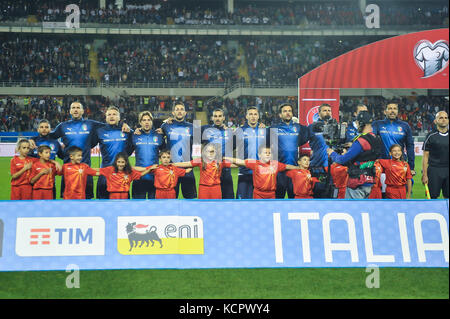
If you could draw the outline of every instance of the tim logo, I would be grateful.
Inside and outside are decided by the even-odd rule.
[[[319,107],[321,106],[315,106],[308,111],[307,116],[307,124],[309,125],[315,122],[319,119]]]
[[[50,243],[50,228],[34,228],[30,230],[30,245],[49,245]]]
[[[123,255],[141,255],[164,254],[204,254],[203,235],[203,224],[202,219],[196,216],[127,216],[125,217],[118,217],[118,227],[117,231],[118,237],[117,242],[118,252]]]
[[[449,43],[445,40],[439,40],[433,43],[427,40],[421,40],[415,45],[413,54],[415,61],[419,68],[423,70],[424,74],[423,78],[427,78],[432,76],[440,72],[445,69],[448,65],[449,59]]]
[[[52,218],[17,218],[16,243],[16,254],[23,257],[30,256],[75,256],[104,255],[105,241],[105,223],[103,219],[99,217],[56,217]]]

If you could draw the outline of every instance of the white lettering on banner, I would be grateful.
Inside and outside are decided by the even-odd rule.
[[[313,212],[309,213],[289,213],[288,215],[288,219],[291,220],[300,220],[301,233],[302,237],[302,244],[303,260],[306,264],[306,262],[311,262],[311,256],[309,236],[308,221],[309,220],[319,220],[319,213]]]
[[[359,261],[356,236],[355,224],[352,216],[346,213],[329,213],[324,216],[322,223],[323,229],[324,242],[325,256],[326,262],[333,262],[332,251],[335,250],[343,251],[348,250],[351,254],[351,258],[352,262],[357,262]],[[331,241],[330,222],[333,220],[343,220],[347,223],[349,238],[349,243],[332,243]]]
[[[276,263],[283,263],[284,261],[283,256],[282,237],[281,228],[281,224],[280,213],[274,213],[273,215],[274,233],[275,253],[276,259]]]
[[[406,221],[405,217],[405,213],[399,213],[397,214],[398,218],[399,228],[401,244],[402,249],[403,261],[406,262],[411,262],[411,258],[410,254],[409,243],[407,235]]]
[[[349,251],[351,255],[351,263],[359,262],[358,249],[355,222],[353,217],[347,213],[328,213],[323,215],[322,222],[324,253],[325,261],[329,263],[333,262],[332,251]],[[426,258],[425,251],[443,251],[445,260],[448,264],[449,258],[449,236],[447,223],[445,218],[442,214],[436,213],[421,213],[415,216],[413,224],[416,240],[419,262],[427,262]],[[288,220],[299,220],[301,236],[303,261],[305,263],[312,263],[309,229],[310,225],[307,223],[311,220],[320,220],[320,215],[316,212],[294,212],[288,214]],[[394,263],[396,259],[394,255],[390,254],[380,255],[374,254],[374,248],[371,228],[370,224],[369,213],[361,213],[361,230],[363,234],[364,245],[366,256],[366,262],[390,263]],[[408,235],[405,213],[397,213],[398,227],[398,237],[400,240],[401,252],[404,263],[412,263]],[[282,232],[281,213],[273,213],[275,255],[276,263],[284,263]],[[441,242],[433,243],[428,243],[424,242],[422,227],[422,222],[427,220],[438,222],[440,228]],[[335,243],[331,242],[331,237],[332,231],[329,223],[336,220],[341,220],[345,221],[347,230],[348,242],[344,243]],[[376,238],[381,238],[379,234]]]
[[[370,225],[369,214],[367,213],[363,213],[361,214],[362,218],[362,221],[364,237],[365,246],[366,254],[366,258],[367,262],[395,262],[395,257],[392,255],[374,255],[373,252],[373,245]]]
[[[444,257],[446,262],[449,262],[449,234],[447,228],[447,224],[445,218],[441,214],[435,213],[422,213],[415,216],[414,221],[414,227],[417,246],[418,257],[420,262],[426,262],[425,250],[434,251],[444,251]],[[434,220],[438,222],[440,227],[441,239],[442,241],[439,243],[424,243],[422,229],[422,222],[426,220]]]

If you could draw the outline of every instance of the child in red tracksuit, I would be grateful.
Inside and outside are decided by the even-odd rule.
[[[62,174],[64,177],[65,187],[64,192],[63,199],[67,200],[84,199],[86,198],[85,193],[86,188],[87,176],[99,176],[99,170],[92,168],[87,164],[81,162],[82,158],[82,149],[75,146],[71,146],[67,151],[69,154],[70,162],[64,164],[62,168]]]
[[[237,167],[230,162],[220,158],[220,153],[216,145],[210,143],[202,148],[202,157],[192,160],[189,162],[184,162],[174,163],[174,166],[183,167],[200,167],[200,176],[198,196],[199,199],[222,199],[221,180],[222,168],[227,167]]]
[[[132,181],[140,179],[144,175],[150,172],[150,167],[145,168],[142,172],[140,172],[132,168],[130,164],[128,159],[128,155],[124,152],[117,153],[117,155],[112,166],[101,168],[99,170],[100,175],[106,176],[107,190],[110,194],[108,199],[129,199],[129,194],[130,186]]]
[[[381,175],[383,171],[383,169],[379,161],[374,162],[375,171],[374,184],[372,188],[368,198],[371,199],[382,199],[382,192]]]
[[[395,144],[390,147],[390,154],[393,159],[381,159],[377,160],[386,176],[386,198],[391,199],[411,199],[412,180],[412,176],[410,168],[407,162],[403,158],[401,145]]]
[[[276,183],[276,178],[278,173],[286,170],[297,169],[300,167],[281,163],[271,159],[271,148],[264,145],[259,148],[258,153],[259,160],[250,159],[244,160],[225,157],[225,159],[239,166],[245,166],[253,171],[253,182],[254,186],[253,195],[253,199],[275,199]]]
[[[178,181],[178,178],[184,176],[192,170],[192,168],[184,169],[177,167],[170,163],[171,159],[170,150],[162,150],[159,155],[161,165],[155,165],[157,164],[151,166],[151,173],[154,174],[154,185],[156,190],[155,195],[155,199],[175,199],[176,197],[175,187]]]
[[[56,175],[61,175],[62,171],[60,165],[56,166],[55,161],[50,161],[51,152],[51,148],[47,145],[39,145],[37,152],[40,160],[34,162],[32,167],[32,171],[30,177],[30,182],[33,186],[32,199],[35,200],[50,200],[54,199],[53,189]]]
[[[331,174],[333,181],[334,185],[338,190],[338,194],[337,198],[340,199],[345,199],[345,196],[348,179],[348,168],[347,166],[336,163],[332,163],[331,166]]]
[[[11,191],[10,200],[32,200],[32,186],[30,182],[31,169],[34,162],[39,160],[36,158],[30,157],[28,156],[30,149],[30,142],[26,139],[22,139],[17,143],[16,150],[19,155],[15,155],[11,160],[10,164],[11,184]]]
[[[316,178],[312,177],[310,172],[308,169],[310,165],[310,157],[304,153],[299,156],[298,163],[299,169],[290,170],[285,174],[292,179],[293,186],[293,190],[295,195],[295,199],[313,199],[313,192],[314,184],[320,181]]]

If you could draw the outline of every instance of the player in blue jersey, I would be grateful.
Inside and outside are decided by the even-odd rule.
[[[358,104],[355,108],[353,114],[354,117],[352,122],[349,123],[347,127],[346,136],[346,143],[348,143],[346,146],[350,147],[353,140],[358,134],[358,129],[357,125],[356,120],[355,120],[358,114],[362,111],[368,111],[368,109],[366,105],[362,104]]]
[[[184,162],[192,160],[193,130],[193,124],[189,123],[185,120],[186,116],[185,106],[180,100],[174,103],[172,110],[173,121],[169,122],[163,124],[158,132],[163,134],[166,139],[166,143],[171,152],[171,158],[173,163]],[[196,184],[193,170],[184,176],[179,178],[177,185],[175,188],[176,194],[177,198],[180,186],[184,198],[190,199],[198,197],[197,196]]]
[[[232,130],[226,127],[224,123],[225,119],[224,111],[221,109],[214,109],[212,115],[211,120],[213,121],[213,125],[203,125],[201,128],[202,139],[202,144],[205,142],[221,145],[221,149],[222,157],[233,157],[233,134]],[[233,179],[231,173],[231,168],[227,167],[223,167],[221,174],[221,185],[222,199],[234,199]]]
[[[93,145],[99,144],[100,152],[102,158],[101,163],[101,168],[112,166],[118,153],[124,152],[128,154],[128,157],[132,152],[132,148],[131,144],[132,132],[124,133],[119,125],[120,121],[120,112],[118,108],[114,106],[111,106],[106,109],[105,118],[106,124],[98,127],[94,130],[95,134],[93,140]],[[96,191],[97,199],[109,199],[110,197],[107,188],[106,177],[101,175],[98,178]]]
[[[258,154],[258,150],[261,145],[266,145],[267,135],[267,128],[263,127],[259,122],[259,113],[256,107],[252,106],[247,108],[246,113],[246,120],[245,124],[237,129],[235,133],[236,157],[242,160],[251,159],[259,159]],[[239,169],[236,196],[237,199],[253,199],[253,171],[240,165]]]
[[[31,138],[36,146],[37,147],[42,145],[47,145],[51,148],[51,152],[50,159],[55,160],[57,156],[62,159],[64,158],[64,154],[60,143],[55,139],[49,138],[49,134],[51,131],[51,126],[48,120],[43,119],[39,122],[37,131],[39,135]],[[38,158],[37,152],[37,148],[35,148],[31,156]]]
[[[372,123],[373,133],[381,137],[382,143],[383,145],[381,158],[386,159],[390,159],[389,150],[392,145],[397,144],[401,146],[403,152],[403,156],[407,159],[413,178],[415,175],[415,159],[414,142],[411,129],[408,123],[405,122],[398,119],[399,102],[396,100],[392,100],[386,103],[384,113],[386,117],[384,120],[375,121]],[[380,180],[384,181],[383,176]],[[405,154],[405,148],[406,150],[406,157]],[[385,188],[383,185],[383,191]]]
[[[49,146],[51,150],[50,159],[54,160],[58,157],[63,160],[64,154],[60,143],[55,139],[49,138],[49,134],[51,131],[51,126],[49,120],[43,119],[39,122],[37,131],[39,135],[30,139],[33,140],[36,147],[30,156],[34,157],[39,158],[37,151],[37,147],[41,145],[45,145]],[[53,192],[53,198],[56,198],[56,188],[54,183]]]
[[[280,104],[279,111],[280,123],[270,128],[270,142],[273,146],[275,141],[277,142],[278,154],[278,161],[282,163],[296,166],[298,157],[298,147],[308,142],[309,138],[309,132],[307,127],[299,124],[292,121],[293,115],[293,106],[288,103]],[[291,178],[287,177],[285,172],[279,172],[277,175],[277,179],[276,198],[285,198],[286,190],[288,194],[288,198],[294,198],[293,186]]]
[[[323,132],[318,132],[314,130],[318,122],[325,124],[332,118],[332,110],[330,104],[321,104],[319,107],[318,118],[317,122],[310,124],[308,128],[310,136],[309,143],[312,153],[310,164],[310,168],[321,168],[328,167],[328,156],[326,151],[328,147],[323,136]]]
[[[133,134],[131,144],[134,151],[136,161],[135,165],[141,167],[147,167],[155,164],[159,164],[159,150],[163,149],[165,145],[163,136],[157,133],[153,128],[153,117],[150,111],[144,111],[139,114],[138,119],[140,126],[140,135]],[[137,199],[155,199],[156,190],[154,184],[154,174],[146,174],[138,180],[133,181],[132,190],[132,198]]]
[[[91,165],[91,148],[95,146],[94,142],[95,132],[96,128],[103,126],[105,124],[100,122],[83,118],[84,110],[83,106],[79,101],[71,103],[69,112],[72,118],[72,119],[61,123],[56,127],[54,131],[49,134],[49,137],[53,139],[61,139],[64,146],[64,163],[70,162],[70,158],[69,153],[65,150],[69,150],[73,146],[77,146],[83,150],[82,157],[82,162]],[[93,190],[93,181],[92,177],[88,177],[86,188],[86,199],[90,199],[94,197]],[[64,178],[62,178],[61,187],[61,197],[63,197],[64,189],[65,185]],[[129,131],[129,128],[125,123],[122,128]]]

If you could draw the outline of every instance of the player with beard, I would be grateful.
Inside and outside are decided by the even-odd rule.
[[[185,120],[186,114],[185,105],[180,101],[176,101],[173,106],[172,111],[173,120],[169,122],[163,123],[163,124],[158,132],[163,134],[166,139],[166,143],[171,152],[171,158],[173,163],[184,162],[192,160],[193,130],[193,125]],[[177,185],[175,188],[177,198],[178,196],[180,186],[184,198],[190,199],[198,197],[197,196],[195,177],[193,171],[191,171],[184,176],[179,178]]]
[[[238,128],[235,134],[235,142],[237,154],[236,157],[242,160],[251,159],[259,160],[258,153],[259,146],[266,144],[267,130],[259,121],[259,113],[256,107],[252,106],[247,108],[246,115],[246,122],[242,127]],[[239,199],[253,199],[253,171],[247,167],[241,166],[239,168],[236,198]]]
[[[309,133],[307,127],[293,122],[293,106],[287,102],[279,106],[279,116],[281,120],[280,123],[270,128],[270,140],[276,139],[278,144],[278,149],[277,160],[281,163],[295,166],[297,164],[298,154],[298,148],[309,140]],[[293,186],[291,178],[287,177],[286,172],[282,171],[277,173],[276,190],[276,198],[285,198],[286,192],[288,193],[288,198],[294,198],[295,196],[293,189]],[[269,142],[273,145],[275,143]]]
[[[225,119],[224,111],[221,109],[214,109],[211,119],[213,123],[212,125],[205,125],[201,127],[202,137],[202,143],[211,143],[220,145],[221,157],[232,156],[233,146],[233,133],[231,129],[228,129],[224,123]],[[221,172],[220,183],[222,199],[234,199],[234,195],[233,182],[231,174],[231,167],[222,167]]]
[[[101,162],[101,168],[113,165],[114,160],[119,153],[124,152],[129,156],[132,153],[131,140],[133,134],[131,132],[127,133],[122,132],[122,128],[119,126],[120,120],[120,112],[118,108],[114,106],[111,106],[106,109],[105,118],[106,125],[99,127],[94,131],[95,133],[93,141],[94,145],[99,144],[100,151],[102,159]],[[96,190],[98,199],[109,199],[110,197],[107,188],[107,184],[105,176],[101,175],[98,179],[97,184],[97,188]]]
[[[57,155],[60,159],[64,159],[64,153],[60,143],[55,139],[50,138],[51,126],[49,120],[43,119],[39,122],[37,131],[39,135],[36,137],[32,137],[31,140],[33,140],[37,148],[42,145],[46,145],[50,147],[51,151],[50,159],[55,160]],[[37,158],[39,158],[36,147],[30,156]],[[54,183],[53,190],[53,198],[56,198],[56,187]]]
[[[62,159],[64,158],[64,154],[60,143],[55,139],[50,138],[51,126],[48,120],[43,119],[39,122],[37,131],[39,135],[31,138],[34,142],[37,148],[41,145],[48,145],[51,149],[51,154],[50,159],[56,159],[56,155],[57,156]],[[38,158],[37,149],[36,148],[31,156]]]
[[[325,103],[320,105],[318,114],[320,119],[313,123],[308,126],[309,134],[309,144],[311,148],[312,152],[310,167],[313,176],[319,177],[324,175],[325,177],[328,166],[328,156],[327,151],[328,147],[325,140],[323,136],[323,132],[318,130],[317,127],[318,126],[326,124],[332,117],[332,109],[330,105]],[[330,196],[326,192],[326,188],[321,188],[322,184],[317,184],[317,186],[314,190],[314,198],[325,198]]]
[[[410,168],[412,176],[415,176],[415,159],[414,142],[411,129],[408,123],[405,122],[398,119],[399,103],[397,100],[392,100],[387,103],[384,112],[386,117],[384,120],[380,120],[372,122],[373,133],[381,137],[382,143],[383,145],[381,158],[386,159],[390,159],[389,150],[393,144],[397,144],[401,146],[402,150],[402,155],[406,158]],[[382,184],[384,184],[384,176],[381,177]],[[403,153],[406,148],[406,155]],[[385,185],[383,185],[382,189],[385,189]]]
[[[63,122],[57,125],[54,131],[49,134],[50,139],[61,139],[64,146],[64,163],[70,163],[70,158],[69,154],[66,150],[73,146],[77,146],[83,150],[82,162],[91,165],[91,150],[95,145],[95,130],[100,127],[104,126],[106,124],[100,122],[88,119],[83,119],[84,111],[83,105],[79,102],[73,102],[70,106],[69,112],[71,116],[71,120]],[[92,176],[88,176],[86,188],[86,199],[91,199],[94,197],[93,190],[93,180]],[[65,184],[63,178],[61,184],[61,197],[63,197]],[[123,132],[129,131],[129,127],[124,123],[122,127]],[[31,148],[36,148],[34,141],[30,141]]]

